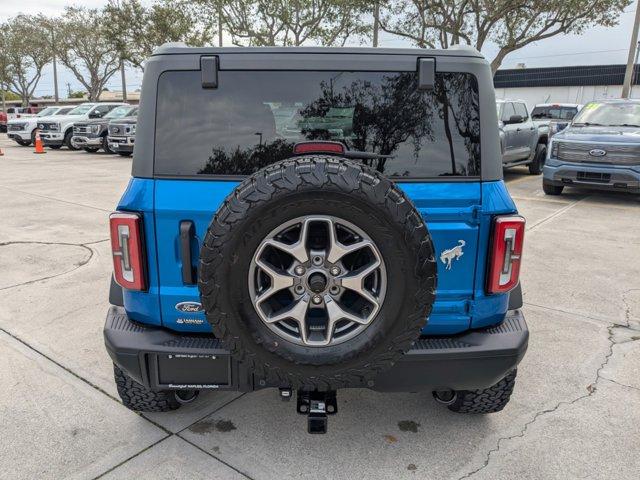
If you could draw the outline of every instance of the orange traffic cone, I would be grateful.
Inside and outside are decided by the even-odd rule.
[[[35,141],[35,149],[34,153],[39,154],[45,154],[47,153],[44,149],[40,136],[39,132],[36,132]]]

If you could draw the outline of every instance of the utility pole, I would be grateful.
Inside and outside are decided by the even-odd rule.
[[[636,7],[636,12],[630,45],[627,64],[622,92],[622,98],[629,98],[633,74],[635,51],[637,47],[638,37],[638,32],[640,25],[640,0]]]
[[[373,47],[378,47],[378,43],[379,23],[379,0],[376,0],[374,4],[374,13],[373,36]]]
[[[57,104],[59,101],[58,79],[57,72],[57,65],[55,51],[53,47],[55,43],[54,31],[51,27],[51,37],[53,57],[52,56],[53,63],[53,67],[54,89],[54,93],[55,103]]]
[[[218,46],[221,47],[223,46],[223,32],[222,27],[223,29],[223,23],[222,18],[223,20],[222,11],[222,7],[218,6],[218,25],[219,23],[218,30]]]
[[[120,65],[121,73],[122,89],[123,101],[126,102],[127,100],[126,75],[125,77],[125,63],[122,59]]]
[[[637,70],[636,66],[638,63],[639,58],[640,54],[640,40],[637,44],[635,58],[633,71],[632,80],[629,93],[629,97],[633,97],[633,89],[637,81]]]

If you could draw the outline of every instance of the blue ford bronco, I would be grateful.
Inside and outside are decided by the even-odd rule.
[[[489,65],[476,50],[280,48],[190,48],[170,43],[158,49],[146,62],[130,183],[110,219],[114,270],[104,334],[106,347],[114,363],[115,381],[123,403],[135,411],[170,411],[194,400],[200,390],[250,391],[271,387],[284,401],[296,397],[297,412],[308,416],[308,432],[325,433],[328,415],[337,413],[339,388],[368,388],[380,391],[432,392],[435,399],[457,413],[499,412],[509,400],[528,341],[519,281],[524,225],[502,179],[502,165],[492,77]]]

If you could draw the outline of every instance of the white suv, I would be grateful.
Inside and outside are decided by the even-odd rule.
[[[38,128],[44,145],[56,149],[64,145],[71,150],[79,149],[72,143],[73,129],[74,123],[87,120],[101,118],[107,113],[118,106],[127,104],[121,102],[117,103],[96,103],[83,103],[72,110],[66,115],[58,117],[50,117],[45,120],[38,122]]]
[[[30,146],[35,140],[35,132],[39,122],[52,120],[55,121],[54,117],[68,114],[74,107],[72,106],[51,106],[45,108],[35,116],[16,118],[7,122],[7,134],[9,138],[14,140],[19,144],[23,146]]]

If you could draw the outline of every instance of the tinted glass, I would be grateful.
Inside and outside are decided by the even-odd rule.
[[[504,121],[508,121],[511,117],[512,116],[516,114],[512,102],[508,102],[504,104],[503,111],[501,119]]]
[[[576,115],[578,111],[577,107],[570,107],[566,106],[562,107],[558,106],[547,106],[545,107],[535,107],[532,113],[532,119],[539,120],[547,119],[562,120],[571,120]]]
[[[386,175],[396,177],[478,176],[480,169],[480,130],[477,81],[472,75],[459,73],[438,73],[434,91],[417,91],[417,74],[410,72],[220,71],[218,89],[202,89],[200,72],[166,72],[159,79],[156,118],[155,174],[163,175],[248,175],[276,161],[292,156],[292,147],[296,142],[320,139],[343,142],[350,150],[365,151],[385,157],[361,160]]]
[[[100,113],[102,114],[106,114],[106,113],[111,111],[115,107],[112,105],[100,105],[95,108],[94,112]]]
[[[516,114],[516,115],[520,115],[523,119],[527,119],[528,115],[527,110],[525,104],[521,103],[514,103],[514,107]]]
[[[58,111],[55,115],[64,115],[69,114],[69,112],[73,109],[70,107],[66,107],[68,108],[63,108]]]

